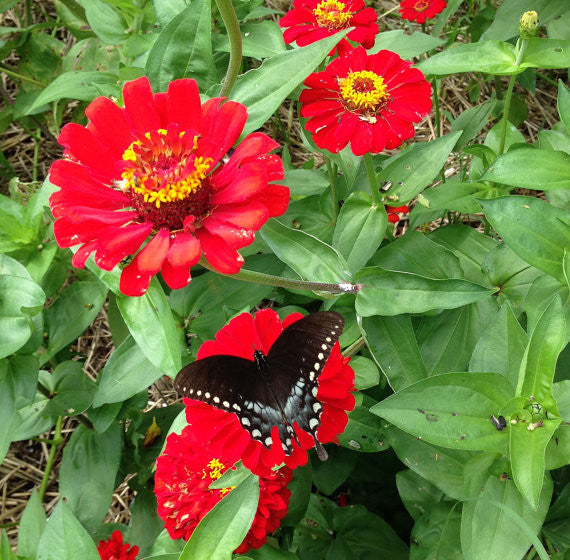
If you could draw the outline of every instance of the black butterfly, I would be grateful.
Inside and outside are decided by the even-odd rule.
[[[251,360],[229,355],[216,355],[195,361],[181,370],[175,380],[175,389],[184,396],[202,401],[219,409],[235,413],[252,438],[260,442],[268,449],[272,444],[271,429],[277,425],[282,446],[287,456],[292,453],[292,438],[300,444],[292,427],[295,421],[302,429],[313,436],[319,458],[326,461],[327,453],[316,438],[316,432],[320,424],[322,405],[316,398],[318,387],[318,379],[330,354],[344,327],[344,319],[338,312],[315,312],[288,326],[276,340],[266,356],[258,349],[253,348]]]

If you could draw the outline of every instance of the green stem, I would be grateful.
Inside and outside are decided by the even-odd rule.
[[[78,421],[84,425],[89,429],[94,429],[94,426],[87,416],[82,413],[78,413],[75,417]],[[52,392],[40,382],[38,382],[37,387],[39,392],[41,393],[49,399],[52,399],[57,394]]]
[[[32,181],[36,182],[38,179],[38,172],[39,152],[41,141],[41,131],[39,128],[37,131],[38,137],[35,141],[34,145],[33,162],[32,177]]]
[[[505,100],[504,112],[501,130],[501,138],[499,147],[498,156],[503,155],[505,144],[508,118],[514,85],[516,77],[516,74],[512,74],[510,78]],[[521,38],[517,44],[518,50],[517,58],[515,62],[515,66],[519,67],[528,44],[528,40]]]
[[[438,139],[441,135],[441,120],[439,100],[439,94],[437,84],[437,78],[434,78],[432,82],[433,88],[433,96],[434,106],[436,114],[436,129]]]
[[[242,60],[242,39],[238,21],[231,0],[217,0],[215,1],[227,31],[230,44],[230,56],[227,73],[222,84],[220,96],[228,96],[237,78]]]
[[[0,64],[0,69],[7,75],[17,80],[26,81],[42,87],[43,89],[46,85],[38,81],[23,74],[21,74],[12,70],[4,64]]]
[[[224,274],[224,275],[238,280],[260,284],[267,285],[289,289],[312,291],[327,292],[332,294],[355,293],[359,292],[359,285],[355,285],[347,283],[323,283],[289,279],[249,270],[242,269],[236,274]],[[211,267],[203,257],[199,262],[203,267],[213,272],[219,272]]]
[[[342,352],[343,356],[348,357],[346,356],[351,356],[356,353],[364,346],[365,342],[365,341],[364,337],[363,337],[358,338],[358,339]]]
[[[336,177],[330,162],[328,158],[325,157],[326,164],[327,168],[328,176],[331,188],[331,194],[333,209],[333,213],[334,217],[332,225],[336,225],[337,220],[339,211],[338,196],[336,186]]]
[[[55,433],[52,444],[50,442],[51,448],[46,467],[40,488],[39,493],[40,501],[43,501],[44,496],[47,489],[49,478],[55,457],[56,452],[59,445],[63,442],[63,438],[61,432],[63,417],[59,416],[56,422]]]
[[[372,198],[375,206],[379,206],[383,204],[382,203],[380,195],[373,161],[371,153],[366,153],[363,158],[370,187],[371,193]]]

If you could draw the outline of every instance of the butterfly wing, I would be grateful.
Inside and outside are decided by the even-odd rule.
[[[283,420],[274,396],[266,383],[264,383],[255,362],[239,357],[228,355],[215,355],[195,361],[183,368],[176,377],[174,383],[175,389],[183,396],[204,402],[221,410],[236,413],[242,426],[249,432],[252,438],[261,442],[267,447],[271,446],[271,426],[283,424]]]
[[[295,420],[301,429],[313,435],[316,443],[316,431],[320,423],[322,405],[316,398],[318,390],[318,379],[330,354],[344,327],[344,318],[336,312],[319,312],[307,316],[286,328],[272,346],[267,357],[272,386],[288,422],[292,426]],[[282,422],[278,424],[280,437],[287,450],[291,449],[291,436],[285,424]]]

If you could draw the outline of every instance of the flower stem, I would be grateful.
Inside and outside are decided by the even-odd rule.
[[[363,157],[364,162],[367,174],[371,192],[371,195],[375,206],[381,206],[382,202],[380,196],[378,185],[376,178],[372,156],[370,153],[366,153]]]
[[[334,217],[332,225],[336,225],[337,220],[339,211],[338,198],[336,187],[336,174],[334,171],[328,158],[325,157],[329,181],[331,188],[331,194],[333,209],[333,215]]]
[[[516,77],[516,74],[512,74],[510,78],[508,87],[505,98],[505,102],[503,118],[501,130],[501,138],[499,147],[498,156],[503,155],[505,144],[508,118],[514,85]],[[528,44],[528,39],[521,38],[517,44],[518,52],[517,58],[515,62],[515,66],[519,67]]]
[[[220,94],[222,96],[228,96],[237,78],[242,60],[242,39],[238,21],[231,0],[217,0],[215,1],[227,31],[230,44],[230,57],[227,72],[223,82]]]
[[[225,276],[243,281],[284,288],[288,289],[312,291],[327,292],[332,294],[357,293],[361,287],[357,284],[343,283],[329,283],[311,282],[300,280],[289,279],[249,270],[242,269],[236,274],[222,274]],[[205,259],[201,257],[199,264],[205,268],[213,272],[220,273],[209,265]]]
[[[44,496],[47,489],[49,478],[55,457],[57,448],[63,441],[61,432],[63,417],[59,416],[56,422],[55,430],[55,434],[52,442],[48,443],[51,445],[50,453],[47,462],[45,471],[39,491],[39,495],[40,501],[43,501]]]
[[[437,84],[437,78],[434,78],[432,82],[433,90],[433,98],[434,106],[436,114],[436,124],[437,138],[441,137],[441,120],[439,100],[439,94]]]

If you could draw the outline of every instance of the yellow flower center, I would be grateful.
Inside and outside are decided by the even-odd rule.
[[[322,0],[313,11],[319,26],[331,30],[343,29],[348,27],[353,14],[352,12],[345,11],[346,7],[344,3],[337,0]]]
[[[414,6],[414,9],[419,12],[425,11],[429,6],[429,0],[418,0]]]
[[[183,200],[195,193],[201,186],[210,169],[212,159],[194,155],[197,145],[198,136],[193,137],[191,144],[183,132],[160,130],[145,133],[144,138],[134,141],[124,152],[122,158],[127,165],[121,176],[124,181],[120,187],[125,191],[130,191],[131,195],[139,195],[145,203],[155,205],[157,209],[164,203],[169,203]]]
[[[208,475],[212,481],[218,480],[228,468],[219,460],[214,458],[207,465],[208,472],[204,469],[202,478],[204,478]],[[220,493],[222,496],[226,494],[235,488],[235,486],[231,486],[226,488],[220,489]]]
[[[388,99],[387,87],[384,83],[382,77],[371,71],[364,70],[350,73],[344,78],[339,79],[340,95],[343,102],[349,110],[369,113],[377,111]]]

